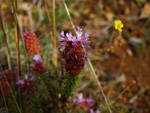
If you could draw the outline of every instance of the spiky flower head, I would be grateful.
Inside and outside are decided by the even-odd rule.
[[[65,46],[65,48],[63,52],[66,63],[66,69],[70,76],[71,75],[78,75],[84,67],[85,65],[85,57],[86,53],[85,53],[83,44],[85,44],[87,47],[89,42],[88,40],[89,34],[87,33],[86,32],[84,37],[82,36],[83,32],[82,34],[82,29],[79,27],[77,27],[77,36],[73,36],[71,32],[65,34],[63,30],[61,33],[60,42],[64,42],[65,43],[61,45],[58,49],[61,53],[60,49]]]
[[[31,32],[28,32],[24,33],[23,31],[24,42],[25,40],[26,46],[26,47],[28,51],[31,55],[34,55],[41,51],[41,48],[37,39],[36,35]]]

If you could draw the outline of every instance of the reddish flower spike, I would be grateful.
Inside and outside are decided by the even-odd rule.
[[[78,75],[84,67],[85,61],[85,53],[82,47],[81,48],[82,43],[79,41],[78,41],[76,46],[75,47],[71,44],[74,42],[68,41],[66,47],[65,45],[64,55],[66,62],[66,69],[68,73],[69,71],[69,75]]]
[[[26,44],[27,49],[31,55],[34,55],[41,51],[41,48],[38,41],[37,42],[37,37],[35,36],[36,35],[30,32],[26,32],[28,33],[24,33],[24,40]]]
[[[44,74],[46,70],[42,63],[40,62],[36,62],[33,67],[33,71],[34,69],[35,73],[40,74]]]

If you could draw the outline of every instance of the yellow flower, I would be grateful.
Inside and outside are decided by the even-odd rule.
[[[61,94],[59,92],[58,97],[59,98],[61,98]]]
[[[115,20],[115,26],[114,24],[115,29],[119,31],[120,32],[122,32],[122,28],[124,27],[123,22],[122,24],[121,20]]]

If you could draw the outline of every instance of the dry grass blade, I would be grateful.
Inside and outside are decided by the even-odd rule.
[[[102,87],[99,80],[98,79],[93,67],[91,62],[90,61],[88,57],[87,58],[88,62],[92,71],[98,85],[101,91],[106,103],[108,109],[110,113],[112,113],[111,109],[108,103],[107,99],[105,95]],[[74,25],[71,17],[67,6],[65,0],[63,0],[63,3],[67,12],[69,18],[72,26],[76,34],[76,32],[75,25]],[[84,51],[85,51],[85,50],[84,49]]]

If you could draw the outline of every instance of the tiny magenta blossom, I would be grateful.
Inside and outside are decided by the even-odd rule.
[[[122,32],[122,28],[124,27],[123,22],[122,24],[121,20],[115,20],[115,26],[114,24],[115,29],[119,31],[120,32]]]
[[[83,44],[85,44],[87,47],[89,42],[88,40],[89,34],[87,33],[86,32],[83,38],[82,33],[83,35],[82,30],[80,27],[77,27],[77,36],[73,36],[71,32],[65,34],[63,30],[61,33],[60,42],[64,42],[64,44],[62,44],[58,49],[60,53],[61,51],[59,50],[63,47],[65,47],[64,51],[63,52],[66,63],[66,69],[70,76],[71,75],[78,75],[84,67],[85,65],[85,57],[86,53],[85,53]]]
[[[25,34],[22,30],[23,34],[24,40],[26,44],[27,49],[31,55],[34,55],[41,51],[41,48],[38,41],[37,42],[37,38],[36,35],[31,32],[26,32]]]

